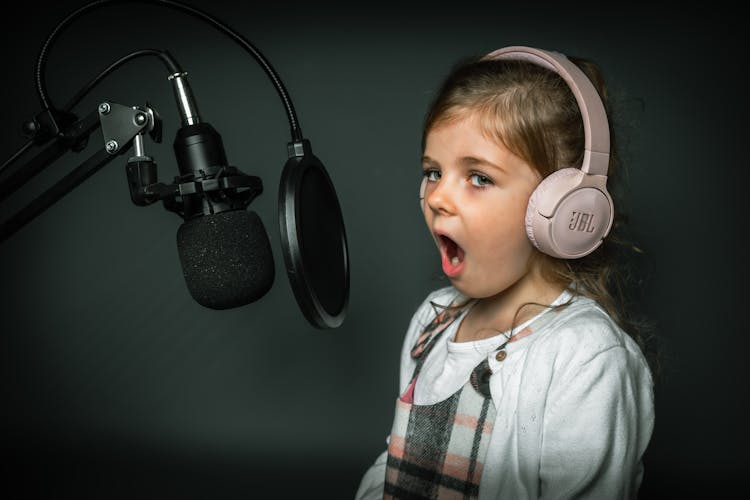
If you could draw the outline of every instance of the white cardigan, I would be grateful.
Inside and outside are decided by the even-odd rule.
[[[653,381],[647,363],[636,343],[592,300],[577,295],[570,305],[557,312],[541,313],[555,316],[540,329],[506,346],[507,357],[499,362],[495,357],[495,350],[504,336],[474,342],[454,343],[453,339],[461,318],[454,321],[429,354],[418,379],[414,394],[416,404],[435,403],[448,397],[465,384],[473,368],[486,356],[492,371],[490,389],[497,412],[479,490],[479,499],[635,499],[643,476],[642,457],[651,437],[654,423]],[[415,364],[409,353],[423,328],[435,315],[430,300],[446,306],[460,294],[453,288],[448,286],[430,294],[413,316],[402,348],[400,378],[400,394],[411,379]],[[355,498],[359,500],[382,499],[387,452],[383,452],[363,476]],[[554,303],[563,303],[572,297],[565,291]],[[533,318],[513,330],[518,331],[532,322]]]

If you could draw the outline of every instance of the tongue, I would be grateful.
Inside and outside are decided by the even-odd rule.
[[[448,238],[443,239],[444,244],[443,263],[442,261],[444,271],[448,276],[452,277],[458,274],[463,262],[465,253],[462,248],[453,241]]]
[[[462,248],[454,244],[452,249],[448,254],[452,266],[457,266],[463,261],[464,257],[464,252]]]

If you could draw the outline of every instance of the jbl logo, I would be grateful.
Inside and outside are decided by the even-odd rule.
[[[594,229],[593,222],[594,214],[573,211],[570,219],[569,230],[574,231],[572,230],[578,231],[593,232],[595,228]]]

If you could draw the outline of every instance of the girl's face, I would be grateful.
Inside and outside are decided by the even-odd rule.
[[[440,251],[443,270],[457,289],[469,297],[478,298],[492,297],[513,288],[525,295],[534,290],[534,278],[528,271],[528,264],[533,248],[525,233],[525,214],[529,197],[542,178],[532,167],[497,141],[486,137],[482,132],[476,114],[467,114],[462,118],[438,125],[427,134],[423,159],[423,168],[425,176],[424,209],[425,220]]]

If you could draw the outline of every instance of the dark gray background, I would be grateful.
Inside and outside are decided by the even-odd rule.
[[[223,312],[202,308],[188,295],[174,243],[180,219],[159,206],[137,207],[130,202],[124,175],[125,157],[118,158],[0,246],[2,438],[7,477],[0,488],[23,487],[13,498],[301,498],[352,498],[362,473],[384,447],[392,416],[401,339],[413,310],[429,290],[445,284],[417,205],[421,120],[432,93],[449,68],[462,57],[509,45],[529,45],[590,57],[602,65],[616,102],[622,151],[629,170],[628,205],[632,231],[645,251],[641,309],[657,324],[663,369],[656,392],[657,425],[647,457],[642,498],[673,498],[731,490],[747,467],[746,397],[748,344],[742,313],[746,281],[747,94],[742,75],[745,62],[736,46],[740,16],[713,3],[710,12],[688,7],[613,6],[602,9],[495,3],[452,6],[369,3],[326,7],[278,2],[254,8],[226,1],[191,2],[234,28],[255,44],[278,70],[295,104],[303,130],[335,183],[344,215],[351,259],[351,300],[345,324],[325,332],[311,328],[298,309],[285,274],[277,224],[277,190],[290,129],[274,87],[247,52],[209,26],[172,9],[128,3],[99,9],[73,24],[51,51],[47,85],[54,103],[61,105],[105,66],[136,48],[168,49],[187,71],[203,117],[222,134],[230,163],[263,179],[266,191],[251,207],[263,218],[274,249],[276,280],[273,289],[257,303]],[[41,7],[25,3],[2,19],[3,119],[0,153],[3,161],[23,144],[19,124],[41,110],[34,88],[34,65],[43,41],[58,22],[83,3],[67,1]],[[169,182],[177,172],[170,146],[179,122],[164,68],[153,58],[128,64],[101,84],[75,111],[82,117],[104,99],[130,105],[152,104],[164,118],[164,143],[146,145],[159,164],[160,180]],[[0,207],[5,218],[92,153],[67,155]]]

